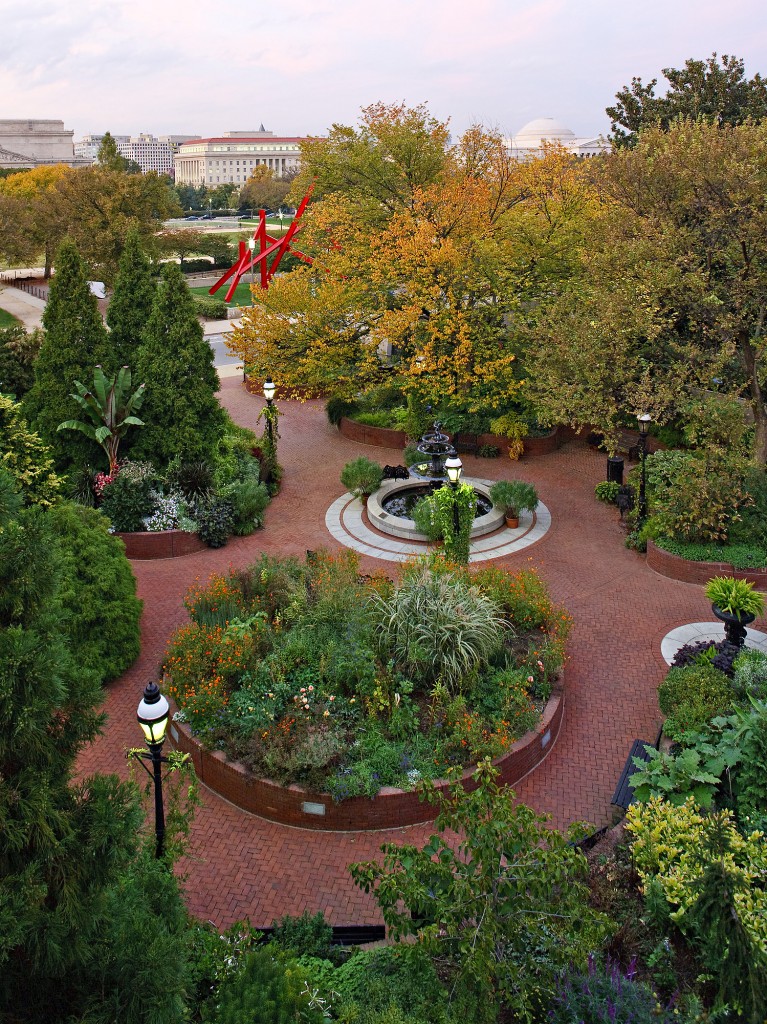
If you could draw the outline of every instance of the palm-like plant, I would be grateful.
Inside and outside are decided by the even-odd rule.
[[[145,385],[141,384],[131,395],[131,372],[128,366],[123,366],[114,377],[107,377],[100,365],[95,367],[93,389],[89,390],[78,380],[73,381],[78,392],[70,396],[77,402],[88,421],[71,419],[59,424],[58,430],[70,429],[79,431],[99,444],[108,456],[110,475],[116,472],[118,467],[117,453],[121,441],[130,426],[143,426],[144,422],[136,416],[143,402]]]

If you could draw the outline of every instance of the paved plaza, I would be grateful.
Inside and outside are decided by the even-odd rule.
[[[545,578],[555,599],[567,607],[574,619],[566,673],[566,713],[561,735],[544,763],[516,787],[518,798],[550,816],[558,828],[580,819],[599,827],[614,820],[610,799],[633,739],[654,741],[660,722],[655,690],[667,670],[660,644],[672,629],[714,619],[701,587],[666,579],[647,567],[643,556],[626,549],[617,510],[594,499],[594,486],[605,476],[605,456],[573,440],[553,454],[512,463],[506,458],[491,460],[463,456],[466,476],[497,479],[518,476],[533,483],[550,517],[546,530],[526,546],[500,549],[493,563],[510,569],[535,566]],[[170,633],[187,620],[182,597],[196,579],[254,561],[262,553],[304,555],[307,549],[341,550],[342,513],[351,503],[338,479],[344,463],[362,453],[389,465],[401,462],[401,451],[366,447],[344,438],[327,422],[322,402],[277,402],[281,412],[279,456],[285,472],[281,491],[267,509],[265,527],[247,538],[232,538],[226,547],[170,560],[133,562],[143,604],[142,655],[124,676],[107,687],[105,709],[109,718],[103,735],[81,757],[81,770],[126,772],[125,750],[141,743],[135,710],[147,679],[155,679]],[[204,789],[188,855],[180,864],[191,912],[222,927],[247,916],[254,925],[267,925],[281,914],[323,910],[332,925],[377,923],[381,920],[373,900],[353,885],[346,866],[354,861],[373,857],[385,840],[420,844],[432,831],[430,824],[376,833],[313,832],[277,825],[239,810]],[[262,400],[245,392],[240,376],[224,376],[220,398],[237,423],[254,428]],[[366,551],[360,554],[361,570],[396,572],[396,564]]]

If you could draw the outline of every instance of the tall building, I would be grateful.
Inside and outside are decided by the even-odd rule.
[[[72,130],[65,130],[63,120],[15,119],[11,120],[0,120],[0,168],[21,170],[60,163],[75,167],[85,165],[84,161],[75,156]]]
[[[114,135],[113,137],[120,155],[137,163],[143,172],[154,171],[161,174],[173,175],[174,170],[174,158],[180,146],[187,141],[199,139],[197,135],[163,135],[156,137],[148,133],[141,133],[137,136]],[[91,163],[96,162],[98,153],[104,135],[90,134],[75,144],[75,152]]]
[[[537,118],[524,125],[517,134],[506,140],[507,147],[513,157],[519,160],[526,160],[541,156],[546,143],[560,145],[579,158],[588,158],[610,150],[609,144],[601,138],[577,138],[574,132],[554,118]]]
[[[182,144],[175,158],[175,178],[177,183],[213,186],[224,183],[244,184],[254,169],[260,165],[267,165],[278,178],[290,171],[296,170],[300,163],[301,137],[277,137],[261,125],[258,131],[234,131],[225,133],[222,137],[202,139]]]

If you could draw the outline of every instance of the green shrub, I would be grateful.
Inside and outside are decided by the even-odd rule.
[[[757,649],[744,648],[733,663],[734,671],[733,686],[738,694],[750,695],[760,699],[767,696],[767,653]]]
[[[608,503],[615,503],[620,489],[620,484],[614,481],[604,481],[597,484],[595,488],[595,495],[598,500]]]
[[[334,396],[327,401],[326,406],[326,414],[331,425],[338,427],[342,418],[353,416],[359,407],[359,403],[353,400],[349,400]]]
[[[227,320],[227,304],[222,300],[211,297],[193,294],[195,312],[200,316],[213,320]]]
[[[376,462],[364,456],[361,456],[345,465],[341,473],[341,484],[356,497],[368,496],[376,491],[380,487],[383,473],[382,467]]]
[[[67,502],[61,502],[47,512],[48,523],[59,539],[64,570],[60,584],[62,601],[68,615],[63,629],[70,638],[80,665],[97,673],[104,683],[117,677],[128,668],[139,654],[140,644],[139,622],[142,604],[136,597],[136,582],[121,541],[108,533],[106,520],[95,510]]]
[[[311,994],[306,986],[304,973],[295,962],[282,963],[274,958],[272,949],[268,946],[248,954],[241,969],[221,984],[209,1020],[213,1024],[293,1024],[297,1021],[307,1024],[322,1024],[324,1016],[321,1006],[312,1004]]]
[[[483,458],[495,458],[499,457],[501,453],[501,449],[497,446],[489,444],[482,444],[477,450],[477,456]]]
[[[209,497],[213,491],[214,479],[214,470],[212,464],[207,460],[197,460],[189,462],[183,462],[178,459],[174,459],[169,466],[165,478],[167,484],[181,492],[184,497],[189,500]]]
[[[333,933],[332,927],[325,921],[324,915],[321,911],[312,916],[307,909],[299,916],[284,915],[279,921],[272,921],[273,931],[271,940],[298,956],[307,956],[326,959],[330,956]]]
[[[395,429],[395,420],[390,410],[379,410],[368,412],[358,412],[354,418],[357,423],[374,427],[389,429]]]
[[[5,395],[0,394],[0,466],[10,473],[27,502],[47,506],[58,500],[63,479],[54,472],[52,451],[42,440],[38,434],[30,430],[22,411],[22,406]]]
[[[230,484],[220,492],[220,497],[231,504],[233,514],[232,533],[238,536],[246,536],[262,525],[264,511],[270,500],[266,486],[258,481],[255,476]]]
[[[19,399],[30,390],[34,382],[34,363],[39,353],[43,339],[43,333],[39,328],[28,333],[20,323],[0,329],[0,390]]]
[[[664,734],[673,740],[683,742],[686,736],[704,728],[713,717],[726,713],[733,706],[733,692],[729,681],[723,673],[709,665],[692,665],[684,668],[671,668],[658,689],[658,699],[661,712],[667,716],[663,728]]]
[[[145,530],[144,520],[153,512],[156,502],[150,482],[146,480],[139,482],[126,475],[120,473],[102,489],[100,510],[110,521],[114,532],[133,532]]]
[[[337,1001],[334,1006],[341,1020],[357,1020],[371,1022],[375,1020],[412,1022],[421,1020],[427,1024],[443,1024],[448,1018],[448,993],[438,977],[432,960],[422,947],[403,944],[367,950],[359,950],[335,971],[333,985],[337,993]],[[407,1016],[386,1016],[384,1012],[392,1008]]]
[[[195,506],[195,517],[198,527],[198,533],[201,539],[211,548],[217,548],[225,546],[234,524],[234,510],[230,501],[214,497],[200,502]]]

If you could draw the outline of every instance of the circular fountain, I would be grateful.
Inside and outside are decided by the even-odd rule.
[[[447,479],[445,472],[445,459],[456,455],[456,451],[447,434],[441,432],[441,421],[435,421],[432,430],[424,433],[416,447],[417,451],[429,460],[422,463],[418,463],[410,467],[411,475],[421,479],[433,481],[443,481]]]

